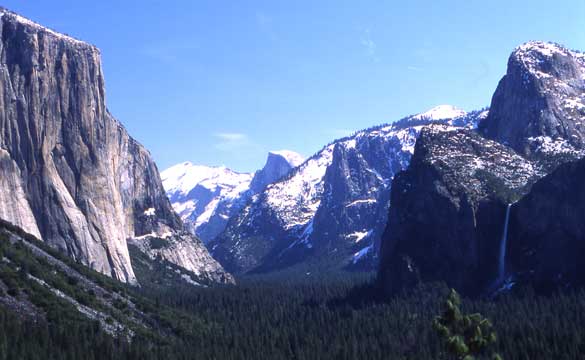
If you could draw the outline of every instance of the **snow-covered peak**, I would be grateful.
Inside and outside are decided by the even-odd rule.
[[[270,151],[265,164],[263,168],[255,173],[254,179],[252,181],[250,188],[254,193],[258,193],[264,190],[265,187],[274,182],[280,179],[287,174],[293,169],[302,164],[304,160],[300,154],[287,150],[282,150],[278,151]]]
[[[539,79],[552,79],[559,78],[567,66],[566,64],[567,60],[574,61],[577,66],[581,67],[581,78],[583,78],[583,68],[585,65],[585,54],[580,52],[570,50],[558,44],[549,42],[537,41],[531,41],[517,47],[513,52],[510,59],[521,65]],[[565,59],[556,66],[555,59]],[[567,75],[573,78],[573,73]]]
[[[165,190],[170,194],[175,194],[186,195],[199,184],[203,185],[208,189],[213,190],[219,184],[231,187],[237,187],[243,183],[245,188],[252,178],[252,174],[244,173],[238,173],[224,166],[218,167],[212,167],[200,165],[194,165],[188,161],[171,167],[160,173]]]
[[[221,231],[228,219],[235,204],[245,198],[250,189],[250,185],[254,175],[250,173],[238,173],[226,167],[212,167],[193,164],[189,162],[184,162],[171,167],[161,173],[162,181],[174,209],[185,223],[188,228],[201,237],[204,242],[214,237],[216,232]],[[198,233],[199,227],[210,223],[214,221],[215,228],[207,231],[212,233]]]
[[[412,119],[421,120],[421,119],[432,120],[438,120],[451,119],[459,117],[466,115],[465,111],[455,107],[451,105],[439,105],[427,111],[413,116]]]
[[[572,55],[583,56],[584,54],[576,52],[569,50],[562,46],[558,44],[550,42],[538,41],[531,41],[523,44],[515,48],[513,54],[517,56],[529,56],[537,54],[542,55],[547,57],[551,57],[555,54],[566,55],[570,54]]]
[[[332,254],[343,262],[350,258],[353,265],[375,263],[375,245],[385,228],[390,189],[395,174],[406,169],[410,161],[418,135],[425,126],[436,123],[468,128],[480,114],[479,110],[468,114],[453,107],[449,107],[450,112],[429,111],[429,116],[413,121],[411,117],[405,117],[397,122],[375,126],[331,142],[281,179],[267,186],[262,192],[252,196],[249,202],[230,221],[225,231],[217,239],[214,255],[229,267],[235,264],[234,271],[247,271],[259,265],[269,268],[275,264],[287,263],[289,255],[297,261],[304,256],[328,257]],[[270,256],[277,250],[278,256]]]
[[[270,151],[269,154],[279,156],[285,159],[292,167],[296,167],[303,163],[304,159],[303,156],[293,151],[287,150],[280,150],[276,151]]]
[[[184,221],[188,228],[206,242],[210,241],[222,231],[230,218],[242,208],[250,197],[265,189],[267,185],[281,178],[303,162],[302,156],[294,152],[286,150],[269,152],[266,165],[262,169],[254,173],[238,173],[225,167],[214,167],[195,165],[189,162],[180,163],[162,172],[161,177],[165,188],[175,210]]]
[[[321,201],[321,195],[323,191],[323,178],[328,167],[332,161],[334,145],[329,145],[298,167],[295,174],[289,178],[280,181],[268,186],[265,192],[268,205],[275,209],[281,219],[286,223],[285,228],[289,229],[295,227],[306,225],[317,210]],[[302,208],[307,211],[298,211],[299,204],[302,204]]]
[[[88,46],[92,47],[97,50],[94,46],[83,41],[74,38],[68,35],[63,34],[55,31],[39,24],[33,21],[15,13],[4,8],[0,7],[0,18],[3,18],[5,16],[9,17],[24,25],[28,26],[38,31],[41,31],[68,42],[77,45],[81,45]]]

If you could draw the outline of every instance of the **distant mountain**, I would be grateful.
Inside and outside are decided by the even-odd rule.
[[[195,165],[188,162],[176,165],[166,170],[161,173],[163,183],[174,209],[180,216],[190,231],[197,235],[206,243],[212,240],[223,231],[229,219],[242,208],[251,196],[261,191],[269,184],[281,178],[303,161],[302,156],[292,151],[282,150],[269,152],[266,163],[262,169],[254,173],[238,173],[225,167],[211,167]]]
[[[300,165],[305,160],[300,154],[290,151],[282,150],[280,151],[275,151],[269,152],[266,163],[263,168],[255,173],[249,187],[253,195],[264,190],[266,186],[278,180],[290,172],[294,168]]]
[[[412,120],[431,120],[454,119],[459,118],[465,116],[466,112],[451,105],[439,105],[425,112],[412,116]]]
[[[214,216],[227,221],[228,214],[217,211],[221,202],[226,203],[230,205],[239,200],[249,189],[249,185],[253,178],[252,174],[235,172],[225,167],[211,167],[195,165],[187,162],[169,168],[161,173],[162,181],[174,209],[193,233],[201,235],[200,229],[207,226]],[[204,242],[210,239],[202,237]]]
[[[253,196],[246,206],[231,219],[225,231],[208,246],[216,259],[232,272],[263,272],[285,268],[296,264],[313,263],[331,268],[354,268],[371,269],[375,267],[378,242],[386,224],[391,182],[395,174],[408,166],[418,134],[425,125],[434,124],[474,128],[479,120],[487,116],[487,111],[476,111],[468,114],[454,107],[443,105],[421,114],[408,117],[391,124],[379,126],[358,132],[353,135],[333,142],[311,157],[281,180],[268,186],[263,192]]]
[[[0,9],[0,26],[2,30],[0,62],[0,209],[0,218],[14,224],[86,265],[124,282],[137,283],[128,248],[127,241],[134,241],[148,256],[166,259],[190,271],[221,282],[232,281],[197,238],[183,230],[183,224],[172,208],[165,194],[156,165],[147,150],[130,136],[120,122],[111,115],[106,106],[104,78],[101,66],[100,51],[94,46],[53,31],[5,9]]]
[[[583,253],[583,234],[579,218],[571,214],[582,211],[577,199],[582,198],[582,160],[576,165],[562,165],[585,156],[585,55],[552,43],[530,42],[515,49],[509,59],[507,72],[500,82],[492,100],[488,116],[479,123],[478,131],[431,128],[425,130],[417,142],[414,157],[408,168],[394,179],[388,225],[382,241],[379,281],[386,292],[392,293],[422,281],[441,281],[469,294],[479,294],[493,288],[512,286],[518,277],[537,281],[540,287],[583,283],[577,257]]]

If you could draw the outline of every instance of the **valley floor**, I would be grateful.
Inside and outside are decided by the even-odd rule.
[[[448,289],[439,285],[429,285],[386,302],[375,300],[376,289],[371,286],[371,276],[352,275],[318,280],[291,281],[260,277],[240,279],[240,285],[215,288],[203,288],[179,286],[144,286],[140,289],[130,289],[133,296],[148,299],[156,306],[147,311],[161,322],[163,328],[173,329],[163,335],[137,335],[131,344],[115,340],[103,333],[98,325],[69,319],[65,323],[58,314],[46,322],[33,323],[16,317],[4,309],[0,311],[0,359],[278,359],[447,359],[431,326],[432,318],[438,314]],[[585,351],[585,296],[584,292],[546,297],[535,296],[530,290],[522,290],[513,295],[507,295],[493,301],[463,301],[464,312],[480,312],[492,321],[498,334],[496,349],[505,359],[578,359]]]

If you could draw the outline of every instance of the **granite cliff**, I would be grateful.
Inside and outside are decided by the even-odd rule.
[[[577,218],[583,211],[571,196],[580,199],[581,163],[571,163],[585,155],[585,128],[585,55],[553,43],[529,42],[516,48],[509,58],[507,72],[500,82],[493,96],[488,116],[480,122],[477,131],[453,131],[449,129],[428,128],[422,131],[410,166],[394,178],[388,224],[383,237],[379,273],[380,284],[386,293],[393,293],[422,281],[442,281],[469,294],[479,294],[501,286],[509,286],[516,276],[551,285],[555,276],[561,276],[567,284],[580,283],[579,266],[574,255],[583,253],[583,234]]]
[[[167,244],[150,256],[159,255],[191,271],[205,273],[221,281],[231,279],[211,257],[198,239],[183,232],[183,223],[173,211],[164,191],[157,168],[147,150],[132,138],[107,109],[104,79],[100,61],[100,51],[94,46],[48,29],[14,13],[0,9],[0,172],[0,217],[16,225],[85,264],[120,281],[134,283],[136,279],[128,251],[127,240],[145,241],[153,237],[168,239]],[[142,246],[147,252],[150,247]]]

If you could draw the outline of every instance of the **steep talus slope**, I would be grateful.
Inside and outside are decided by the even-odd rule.
[[[3,176],[0,185],[0,217],[19,226],[95,269],[125,282],[136,282],[125,240],[147,234],[157,235],[182,231],[182,222],[173,211],[163,189],[157,169],[148,152],[129,135],[120,123],[111,116],[106,107],[104,80],[100,62],[100,51],[93,46],[45,28],[9,11],[2,10],[0,20],[1,30],[0,53],[0,164]],[[182,261],[177,264],[197,271],[197,256],[207,256],[205,270],[221,271],[221,267],[210,258],[202,244],[193,236],[177,238],[178,246],[194,256],[193,261]],[[173,254],[166,252],[162,256],[175,259]]]
[[[266,163],[263,168],[253,173],[239,173],[224,167],[211,167],[195,165],[188,162],[176,165],[162,172],[163,183],[174,209],[178,212],[190,231],[202,239],[206,243],[212,240],[224,230],[230,218],[242,208],[252,196],[262,191],[269,184],[281,178],[287,174],[295,167],[301,164],[304,159],[298,154],[292,151],[282,150],[269,152]]]
[[[24,318],[32,318],[39,322],[47,321],[47,313],[54,317],[56,311],[67,311],[67,313],[58,315],[76,319],[76,313],[79,318],[98,322],[107,333],[116,336],[134,337],[135,332],[147,329],[152,323],[152,319],[141,310],[133,300],[122,292],[122,286],[72,261],[16,227],[0,220],[0,253],[2,257],[0,264],[0,304]]]
[[[380,285],[389,294],[420,281],[439,280],[468,293],[478,293],[506,279],[500,272],[510,260],[506,258],[506,250],[511,248],[534,249],[520,245],[533,240],[526,238],[521,240],[509,238],[504,234],[507,205],[528,194],[533,183],[562,164],[579,158],[585,155],[582,124],[585,114],[585,64],[583,54],[565,49],[554,43],[530,42],[515,49],[508,62],[508,70],[495,92],[488,116],[479,124],[478,133],[445,132],[438,136],[422,136],[417,143],[416,158],[405,172],[398,175],[394,181],[388,227],[383,239],[382,259],[379,271]],[[537,229],[540,225],[532,224],[547,213],[519,218],[514,204],[511,212],[517,228],[523,234],[537,236],[526,229]],[[559,253],[573,251],[559,243]],[[439,146],[433,146],[436,139],[440,139]]]
[[[474,131],[435,126],[424,128],[417,142],[415,153],[407,170],[397,175],[393,182],[389,220],[383,239],[381,254],[380,280],[388,286],[387,292],[392,292],[419,281],[444,280],[450,286],[470,292],[478,291],[492,279],[495,274],[499,247],[498,241],[505,216],[506,204],[520,197],[541,174],[539,168],[507,147],[482,137]]]
[[[0,312],[5,320],[6,313],[14,314],[14,321],[22,320],[28,323],[24,336],[39,334],[33,330],[38,326],[49,328],[52,335],[61,336],[73,346],[89,332],[85,338],[95,341],[104,336],[118,343],[114,350],[117,354],[125,351],[125,344],[147,343],[149,352],[155,346],[165,346],[187,335],[185,324],[197,324],[196,328],[203,329],[207,327],[195,315],[162,305],[155,299],[145,295],[145,288],[152,292],[170,288],[180,288],[188,292],[190,287],[197,288],[214,284],[216,280],[203,278],[167,261],[159,259],[152,261],[147,255],[134,247],[130,248],[136,275],[143,286],[136,287],[116,281],[83,265],[10,223],[0,220]],[[78,350],[74,358],[99,358]],[[60,347],[65,345],[53,343],[48,346]],[[134,351],[134,358],[146,358],[137,355]],[[10,358],[23,358],[19,356]]]
[[[385,227],[389,199],[390,183],[395,174],[408,166],[418,133],[426,125],[433,123],[456,123],[472,127],[486,112],[475,112],[468,114],[449,106],[443,106],[423,114],[406,118],[391,125],[384,125],[358,132],[352,136],[332,142],[306,161],[285,178],[267,187],[265,191],[253,197],[237,216],[230,221],[225,231],[210,246],[213,255],[232,272],[258,271],[263,272],[279,269],[306,262],[318,263],[328,268],[355,267],[370,268],[375,267],[378,241]]]

